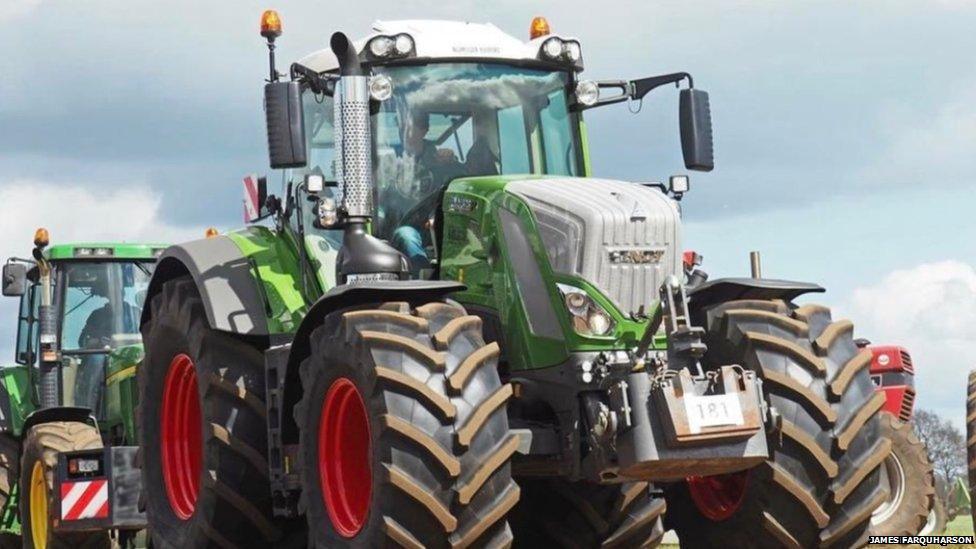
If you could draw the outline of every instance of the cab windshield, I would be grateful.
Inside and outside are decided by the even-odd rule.
[[[569,73],[489,63],[434,63],[436,64],[374,67],[374,75],[383,74],[392,79],[392,97],[380,103],[378,111],[373,115],[374,177],[377,195],[374,234],[400,247],[403,234],[409,232],[414,244],[432,252],[428,224],[441,191],[454,177],[518,174],[581,175],[581,166],[578,127],[568,105]],[[336,181],[332,98],[305,92],[303,103],[309,151],[307,167],[293,174],[292,181],[299,181],[307,173],[322,174],[327,181]],[[411,231],[398,231],[408,226]]]
[[[61,267],[60,285],[63,290],[62,299],[61,350],[65,352],[85,350],[90,351],[104,351],[139,340],[139,322],[153,264],[149,262],[68,262]]]
[[[375,170],[378,199],[378,223],[380,236],[391,238],[401,225],[421,226],[432,212],[440,190],[455,177],[510,174],[578,175],[576,133],[567,104],[567,74],[494,64],[457,63],[383,68],[377,71],[393,79],[393,96],[381,104],[379,112],[374,116]]]
[[[154,263],[142,261],[136,262],[111,261],[95,262],[72,262],[61,264],[57,284],[59,288],[61,319],[60,333],[62,354],[62,403],[67,406],[82,406],[93,410],[98,419],[105,419],[104,390],[108,352],[121,347],[140,343],[139,322]]]

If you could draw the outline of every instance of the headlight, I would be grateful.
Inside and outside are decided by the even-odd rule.
[[[577,101],[581,104],[587,106],[595,105],[599,99],[599,87],[596,82],[588,80],[582,80],[577,83],[575,91]]]
[[[400,58],[409,56],[414,50],[415,43],[412,37],[406,33],[393,36],[380,35],[373,38],[368,42],[367,48],[370,55],[374,58]]]
[[[376,101],[384,101],[392,97],[393,85],[391,78],[386,75],[381,74],[372,77],[369,82],[369,90],[371,98]]]
[[[581,56],[581,47],[579,43],[574,41],[568,41],[564,43],[563,50],[563,54],[566,59],[574,63],[580,60]]]
[[[400,34],[395,37],[394,44],[394,48],[397,54],[402,56],[409,54],[414,48],[414,42],[411,36],[404,34]]]
[[[613,331],[615,324],[611,316],[583,290],[572,285],[556,283],[560,293],[574,329],[579,335],[588,336],[604,336],[609,334]]]
[[[390,37],[384,36],[379,36],[370,41],[369,45],[369,49],[372,54],[377,57],[385,57],[393,50],[394,42]]]
[[[551,59],[555,59],[561,56],[563,52],[563,41],[558,38],[551,38],[543,43],[542,49],[544,54]]]

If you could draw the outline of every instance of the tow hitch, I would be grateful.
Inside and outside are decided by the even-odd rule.
[[[673,277],[662,286],[661,295],[662,302],[647,331],[653,335],[664,322],[669,342],[666,364],[661,364],[653,371],[634,372],[628,376],[626,387],[633,428],[621,432],[617,439],[619,466],[618,475],[625,478],[660,481],[685,479],[690,476],[710,476],[741,471],[755,466],[769,457],[764,426],[771,413],[763,398],[761,381],[756,374],[737,365],[726,365],[704,373],[699,361],[707,349],[702,341],[703,329],[690,324],[684,287]]]

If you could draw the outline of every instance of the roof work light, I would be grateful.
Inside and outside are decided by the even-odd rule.
[[[47,229],[43,227],[41,227],[36,230],[34,237],[34,245],[40,248],[46,247],[49,243],[49,233]]]
[[[275,10],[267,10],[262,13],[260,27],[262,36],[270,40],[272,40],[278,37],[282,34],[281,20],[278,14]]]
[[[535,39],[539,37],[549,35],[550,33],[550,25],[545,17],[537,16],[532,19],[530,26],[530,39]]]

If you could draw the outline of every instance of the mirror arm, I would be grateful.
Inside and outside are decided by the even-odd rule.
[[[290,70],[290,75],[292,80],[303,80],[315,94],[324,94],[330,97],[334,95],[336,83],[338,82],[338,76],[329,74],[323,75],[305,66],[298,63],[292,63]]]
[[[597,86],[601,89],[613,89],[620,90],[620,93],[611,96],[601,97],[592,105],[587,106],[577,103],[571,104],[571,110],[580,111],[630,100],[639,100],[655,88],[671,83],[678,84],[683,80],[688,79],[689,88],[693,88],[693,80],[691,75],[685,71],[663,75],[644,78],[631,81],[619,80],[596,81]]]
[[[677,85],[683,80],[687,79],[689,84],[689,88],[694,88],[692,76],[686,72],[679,72],[669,74],[638,79],[631,82],[630,98],[637,100],[641,99],[648,93],[654,89],[664,85],[673,83]]]

